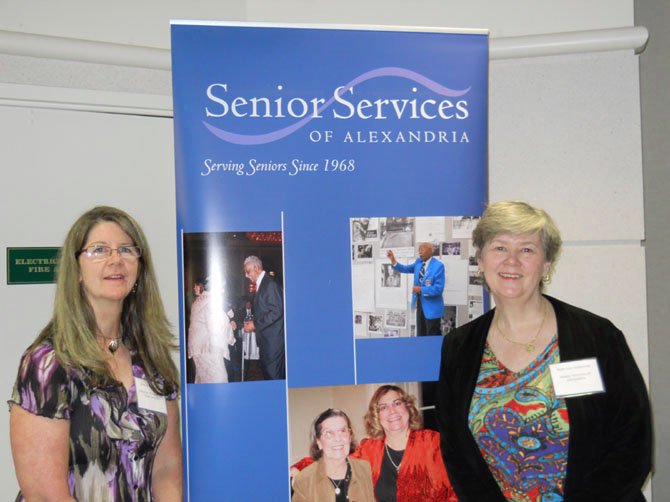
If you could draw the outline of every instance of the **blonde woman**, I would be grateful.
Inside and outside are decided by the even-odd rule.
[[[53,317],[22,357],[10,404],[10,437],[16,473],[21,491],[16,500],[91,500],[99,501],[182,500],[182,472],[177,401],[178,374],[170,353],[175,347],[159,294],[148,244],[138,223],[123,211],[110,207],[96,207],[83,214],[70,229],[60,254]]]
[[[489,205],[472,235],[479,269],[496,305],[495,309],[446,335],[443,343],[437,407],[445,463],[460,501],[512,501],[644,501],[640,490],[650,470],[651,456],[650,408],[645,384],[621,332],[608,320],[543,294],[543,285],[549,282],[561,249],[561,236],[547,212],[520,201],[504,201]],[[592,382],[602,381],[604,393],[592,385],[581,386],[573,396],[557,392],[551,369],[558,371],[557,363],[578,361],[582,371],[589,366]]]

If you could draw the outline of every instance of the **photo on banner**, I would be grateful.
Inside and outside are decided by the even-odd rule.
[[[411,427],[419,430],[424,428],[424,422],[434,422],[434,396],[422,396],[422,382],[385,382],[377,384],[367,384],[344,386],[333,386],[289,389],[288,398],[289,429],[290,443],[289,464],[293,465],[302,461],[310,455],[310,445],[314,438],[313,421],[322,412],[330,408],[343,410],[350,419],[352,426],[353,438],[359,443],[372,435],[377,439],[383,436],[383,426],[380,431],[378,425],[369,424],[373,422],[379,423],[379,413],[374,414],[374,408],[378,408],[379,403],[372,400],[377,390],[384,386],[398,386],[408,397],[407,405],[412,407],[418,419]]]
[[[188,233],[183,235],[184,264],[183,279],[185,299],[187,383],[219,383],[259,381],[268,379],[268,375],[264,374],[259,343],[263,333],[257,329],[249,329],[250,323],[258,322],[255,316],[276,316],[275,324],[283,324],[283,297],[277,299],[274,312],[268,312],[266,306],[258,303],[256,283],[249,278],[245,268],[253,269],[253,264],[258,263],[267,276],[261,282],[273,281],[280,293],[283,289],[282,234],[276,231],[260,232],[244,232]],[[283,355],[283,340],[281,350]]]
[[[445,285],[442,293],[443,307],[439,334],[445,335],[453,329],[471,320],[474,313],[473,305],[482,305],[483,287],[481,282],[477,283],[477,263],[469,258],[475,254],[472,242],[472,231],[479,220],[479,216],[448,216],[420,217],[399,217],[351,218],[352,274],[353,333],[355,338],[392,338],[416,336],[416,308],[412,308],[413,292],[413,275],[399,272],[392,265],[387,253],[392,252],[398,262],[407,265],[415,263],[418,258],[418,247],[423,243],[428,243],[433,249],[433,258],[442,263],[445,269]],[[361,246],[365,246],[365,258],[360,257]],[[375,232],[369,232],[370,222],[374,222]]]

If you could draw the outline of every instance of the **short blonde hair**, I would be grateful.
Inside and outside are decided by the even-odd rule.
[[[405,403],[409,413],[409,430],[419,430],[423,428],[423,422],[420,413],[416,407],[415,398],[407,393],[401,388],[395,385],[381,385],[375,392],[370,400],[369,407],[364,419],[366,431],[369,436],[374,439],[379,439],[384,437],[385,433],[379,419],[379,415],[378,404],[382,397],[394,390],[399,395],[399,399]]]
[[[473,244],[477,250],[478,259],[484,246],[496,237],[502,234],[522,235],[527,234],[539,234],[542,244],[545,257],[550,264],[549,274],[552,275],[561,252],[562,242],[560,232],[552,219],[547,212],[540,208],[536,208],[525,202],[512,200],[505,200],[488,205],[473,233]]]

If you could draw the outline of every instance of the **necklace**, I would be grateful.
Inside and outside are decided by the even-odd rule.
[[[337,482],[335,481],[331,478],[329,478],[334,487],[334,492],[337,496],[338,495],[341,493],[340,484],[345,480],[338,480]]]
[[[541,331],[545,321],[548,309],[544,303],[543,316],[541,322],[539,326],[538,330],[535,335],[530,341],[526,342],[521,342],[514,340],[510,338],[505,334],[501,328],[500,323],[500,319],[501,318],[497,317],[496,324],[497,329],[505,340],[513,344],[523,346],[528,353],[532,353],[536,349],[535,343]]]
[[[348,460],[347,461],[347,468],[345,478],[336,481],[329,477],[328,478],[332,484],[334,488],[334,492],[336,496],[340,495],[341,491],[340,487],[342,484],[347,485],[349,481],[351,476],[351,472]]]
[[[388,446],[386,444],[384,445],[387,456],[392,465],[396,471],[396,473],[398,472],[402,463],[402,461],[401,461],[396,465],[390,453]]]
[[[119,343],[123,336],[121,334],[121,336],[114,338],[109,338],[102,336],[102,338],[104,338],[107,343],[107,347],[109,351],[113,354],[117,351],[120,345],[120,343]]]

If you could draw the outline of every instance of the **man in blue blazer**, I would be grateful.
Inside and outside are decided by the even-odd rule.
[[[393,268],[402,273],[414,273],[412,309],[416,308],[417,336],[432,335],[441,335],[440,320],[443,314],[444,305],[442,296],[445,284],[445,267],[438,259],[433,258],[433,248],[432,244],[425,242],[419,245],[419,257],[414,263],[407,265],[398,263],[391,249],[387,252],[387,256],[391,261]]]

